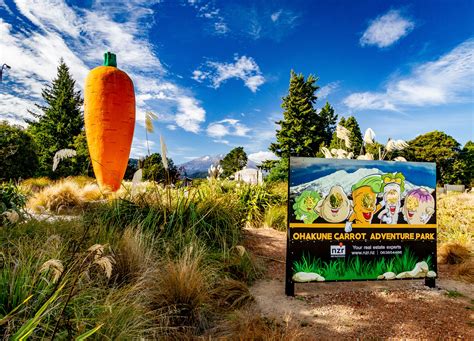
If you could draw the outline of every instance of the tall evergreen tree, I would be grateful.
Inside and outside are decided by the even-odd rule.
[[[320,88],[316,83],[318,79],[311,74],[306,78],[301,74],[297,74],[292,70],[288,95],[283,97],[282,107],[284,110],[282,120],[276,122],[280,127],[276,133],[277,142],[271,144],[269,149],[283,160],[279,164],[275,166],[279,174],[286,174],[288,165],[287,161],[290,155],[297,156],[316,156],[322,144],[329,145],[334,130],[337,117],[333,109],[328,103],[318,112],[314,106],[317,100],[316,91]]]
[[[84,125],[84,119],[81,111],[81,107],[83,103],[80,92],[75,90],[75,81],[70,74],[69,68],[61,58],[57,71],[57,77],[53,79],[52,83],[45,86],[42,91],[42,96],[46,105],[35,104],[43,112],[40,114],[30,112],[37,120],[31,120],[26,122],[30,124],[29,129],[32,134],[38,148],[39,164],[39,174],[55,177],[71,175],[80,173],[81,166],[68,161],[62,162],[54,173],[52,171],[52,166],[54,154],[59,150],[67,148],[74,148],[74,138],[80,134]]]
[[[343,140],[337,137],[336,133],[333,133],[332,138],[330,145],[330,149],[335,147],[336,149],[341,148],[354,153],[355,157],[356,156],[360,155],[361,148],[363,143],[363,139],[361,131],[358,122],[354,116],[351,116],[346,119],[343,117],[340,119],[339,124],[349,130],[350,134],[351,148],[346,148]]]
[[[247,164],[248,159],[243,147],[236,147],[229,152],[220,162],[223,172],[222,176],[227,177],[232,175],[236,172],[244,168]]]

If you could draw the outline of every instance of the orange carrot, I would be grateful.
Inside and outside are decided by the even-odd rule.
[[[84,102],[84,116],[87,141],[94,172],[100,187],[115,191],[119,189],[127,167],[133,137],[135,122],[135,99],[133,83],[127,74],[117,68],[115,53],[106,52],[104,56],[104,65],[97,67],[90,71],[86,79]]]

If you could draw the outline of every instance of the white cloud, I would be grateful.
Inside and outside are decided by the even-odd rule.
[[[207,134],[212,137],[217,138],[221,138],[225,136],[234,136],[245,137],[250,130],[246,125],[242,124],[239,120],[233,119],[225,119],[220,121],[210,123],[207,128]]]
[[[150,150],[150,154],[154,152],[153,148],[157,144],[153,141],[149,139],[147,143],[147,139],[141,139],[134,136],[132,143],[132,145],[130,155],[131,158],[137,158],[144,157],[148,155],[148,146]]]
[[[219,88],[221,84],[232,78],[241,79],[244,83],[252,92],[256,92],[261,85],[264,84],[265,80],[258,65],[252,57],[242,56],[240,57],[236,56],[233,63],[208,62],[199,69],[194,71],[192,78],[199,82],[201,82],[207,79],[212,83],[212,87]]]
[[[276,160],[278,159],[276,155],[273,153],[269,151],[258,151],[260,152],[253,153],[248,155],[248,159],[256,163],[257,164],[261,164],[263,161],[268,160]]]
[[[69,6],[62,0],[29,1],[23,0],[16,0],[16,6],[21,16],[0,18],[0,60],[12,66],[2,83],[10,89],[9,95],[15,97],[2,101],[1,110],[13,123],[25,118],[32,118],[24,108],[34,109],[33,102],[41,102],[41,88],[56,75],[56,70],[60,57],[64,59],[77,83],[77,87],[82,91],[85,78],[90,68],[101,64],[104,51],[110,51],[117,54],[118,66],[129,74],[135,84],[137,107],[137,122],[144,125],[144,113],[148,110],[158,113],[162,122],[174,122],[178,126],[190,132],[198,132],[201,124],[205,119],[205,111],[189,91],[164,79],[165,71],[158,57],[153,53],[151,43],[146,39],[152,18],[153,10],[147,7],[153,5],[156,1],[137,0],[113,3],[96,0],[90,10]],[[31,29],[21,21],[30,21],[36,28]],[[19,19],[20,24],[14,27],[8,22]],[[122,18],[115,22],[114,17]],[[8,10],[8,5],[1,4]],[[12,15],[12,11],[6,11]]]
[[[195,81],[201,82],[206,79],[206,76],[202,71],[198,70],[194,70],[193,73],[192,79],[197,80]]]
[[[196,99],[186,96],[181,96],[177,98],[178,107],[177,105],[178,111],[176,115],[176,124],[180,127],[187,131],[195,133],[199,132],[200,128],[200,123],[205,122],[205,110],[200,107]]]
[[[177,129],[178,128],[174,125],[172,124],[170,124],[166,126],[169,130],[173,131]]]
[[[319,99],[323,99],[325,98],[332,92],[339,87],[339,82],[332,82],[328,84],[324,86],[323,86],[318,90],[317,95]]]
[[[369,92],[353,93],[344,99],[344,104],[353,109],[399,110],[404,107],[411,106],[431,106],[472,101],[472,87],[474,76],[474,39],[469,39],[435,61],[424,63],[414,68],[408,76],[393,79],[388,82],[384,91],[380,92]]]
[[[218,34],[225,34],[230,31],[226,23],[221,21],[219,22],[214,23],[215,32]]]
[[[226,126],[222,124],[218,123],[212,123],[208,126],[207,131],[208,135],[214,137],[221,137],[225,136],[229,134],[229,128]]]
[[[197,1],[188,1],[188,4],[193,7],[197,10],[197,16],[204,19],[209,20],[211,24],[214,29],[214,34],[220,35],[224,35],[229,32],[229,28],[225,21],[223,16],[220,13],[220,9],[216,7],[212,2],[208,2],[203,5]]]
[[[271,14],[271,16],[270,16],[272,21],[275,22],[278,20],[282,12],[281,8],[280,10]]]
[[[362,46],[369,45],[375,45],[381,48],[388,47],[412,31],[415,25],[413,21],[403,17],[399,11],[395,10],[390,10],[390,11],[372,21],[360,39],[360,43]]]

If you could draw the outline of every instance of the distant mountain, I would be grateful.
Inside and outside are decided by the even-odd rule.
[[[318,191],[322,196],[326,196],[329,192],[332,186],[337,185],[341,186],[346,194],[350,194],[352,185],[356,183],[359,180],[366,176],[376,174],[384,174],[381,170],[374,168],[370,169],[366,168],[362,168],[352,173],[349,173],[344,170],[340,170],[318,179],[299,185],[290,187],[290,194],[298,194],[305,190],[309,190]],[[424,186],[416,186],[405,179],[405,193],[416,187],[420,187],[424,188],[432,193],[435,189]]]
[[[225,154],[219,154],[217,155],[206,155],[189,161],[179,165],[178,167],[184,167],[188,176],[193,177],[203,177],[207,176],[207,172],[210,166],[219,164],[220,160],[222,160],[225,156]],[[247,168],[256,168],[256,164],[252,161],[248,160]]]

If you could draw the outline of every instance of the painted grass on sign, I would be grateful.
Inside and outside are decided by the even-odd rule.
[[[412,270],[419,261],[410,249],[406,248],[402,255],[398,255],[389,259],[385,258],[375,259],[370,261],[364,260],[358,256],[353,257],[349,259],[341,258],[325,262],[320,259],[314,258],[309,255],[303,255],[300,261],[294,261],[293,266],[295,273],[300,272],[313,272],[321,275],[327,280],[348,280],[371,279],[375,279],[380,275],[386,272],[391,272],[398,273]],[[430,268],[432,264],[431,256],[424,259]]]

